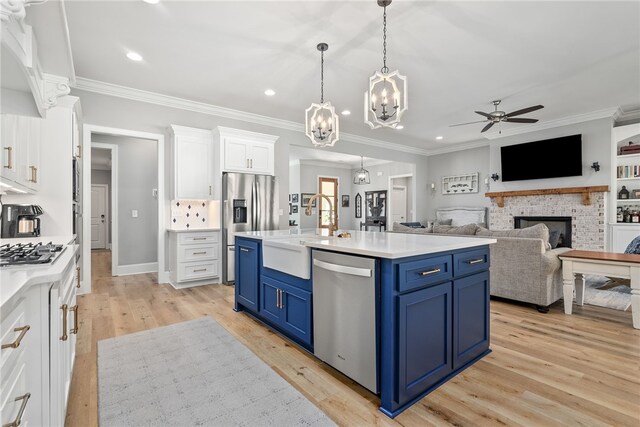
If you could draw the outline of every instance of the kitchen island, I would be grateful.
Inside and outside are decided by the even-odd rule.
[[[236,234],[236,271],[235,310],[249,313],[325,361],[326,348],[336,345],[335,358],[328,363],[381,397],[380,410],[392,418],[490,352],[489,345],[489,245],[496,241],[486,238],[351,231],[351,238],[318,236],[313,231],[267,231]],[[354,289],[370,283],[370,298],[364,294],[348,297]],[[335,317],[332,333],[319,335],[319,331],[331,316]],[[327,289],[337,282],[343,283],[333,299],[327,297]],[[363,344],[352,351],[338,348],[361,340]],[[347,343],[343,340],[327,346],[326,341],[346,334]],[[359,374],[372,359],[372,375]],[[372,319],[363,325],[354,325],[362,316]],[[342,305],[342,312],[326,316],[336,310],[335,305]],[[355,317],[345,305],[346,297],[354,311]],[[340,329],[356,331],[342,335]]]

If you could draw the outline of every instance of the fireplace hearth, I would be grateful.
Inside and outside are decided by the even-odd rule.
[[[570,248],[572,243],[572,218],[567,216],[514,216],[514,228],[518,229],[532,226],[541,223],[545,224],[549,228],[550,234],[550,243],[553,245],[557,240],[557,245],[554,247],[566,247]]]

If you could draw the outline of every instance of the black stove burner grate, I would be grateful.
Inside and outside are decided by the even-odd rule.
[[[19,265],[43,264],[52,262],[58,252],[62,251],[64,245],[55,245],[51,242],[44,244],[40,242],[39,243],[17,244],[7,244],[0,246],[0,267]]]

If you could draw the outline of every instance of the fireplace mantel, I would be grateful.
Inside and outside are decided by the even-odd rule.
[[[610,188],[606,185],[601,186],[578,187],[564,188],[558,188],[540,189],[515,191],[495,192],[489,192],[485,193],[485,197],[495,198],[497,206],[504,207],[504,197],[511,197],[545,195],[572,194],[582,194],[582,202],[585,206],[590,205],[591,201],[590,193],[601,192],[608,192]]]

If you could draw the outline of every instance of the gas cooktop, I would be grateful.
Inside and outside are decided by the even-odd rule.
[[[64,245],[57,245],[50,242],[46,244],[40,243],[16,244],[5,244],[0,247],[0,267],[18,266],[51,263],[64,249]]]

